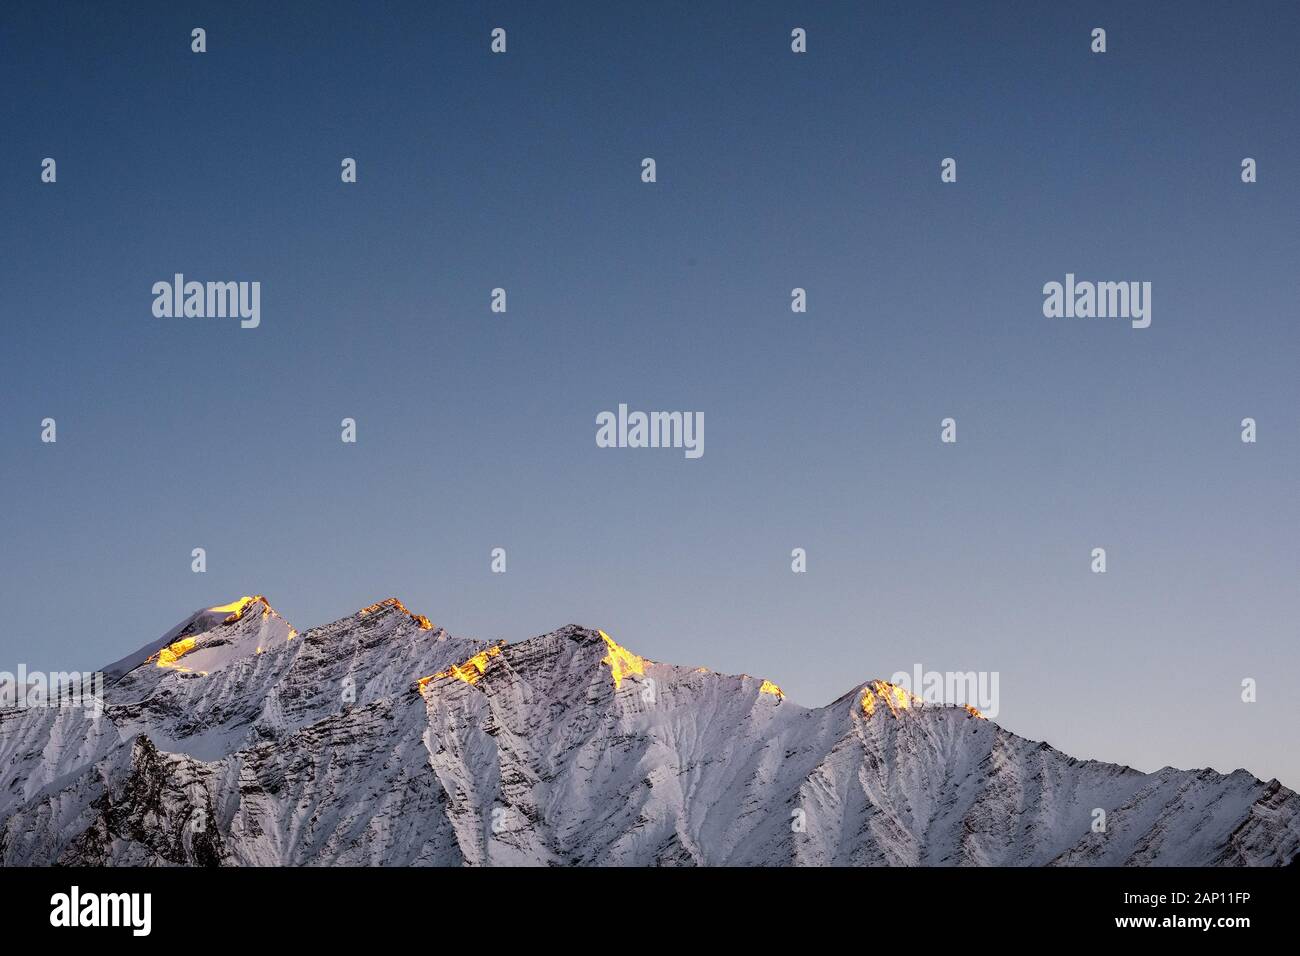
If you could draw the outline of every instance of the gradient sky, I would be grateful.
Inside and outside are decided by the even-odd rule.
[[[999,671],[1002,725],[1071,753],[1139,766],[1241,768],[1300,787],[1298,313],[1300,294],[1300,76],[1295,3],[477,3],[5,3],[0,14],[0,397],[1,670],[96,668],[159,636],[193,609],[261,592],[301,630],[393,594],[458,635],[519,640],[574,622],[605,629],[627,647],[657,660],[771,677],[798,703],[823,705],[862,681],[913,668]],[[595,415],[618,406],[704,411],[706,454],[596,448]],[[1043,318],[1041,287],[1065,277],[1153,282],[1153,324]],[[260,280],[263,322],[153,318],[151,285],[178,272],[198,280]],[[958,445],[939,444],[939,420],[957,417]],[[509,53],[489,54],[492,27],[509,30]],[[809,54],[790,53],[791,27],[809,30]],[[1107,28],[1109,53],[1089,53],[1091,27]],[[809,313],[790,313],[791,287],[808,288]],[[492,287],[508,288],[509,313],[488,311]],[[489,573],[489,550],[507,548],[508,574]],[[1107,548],[1109,573],[1090,574],[1090,549]],[[191,27],[206,27],[209,53],[189,52]],[[339,182],[343,156],[359,160],[359,183]],[[342,417],[358,419],[358,444],[339,442]],[[1258,159],[1259,183],[1240,183],[1242,157]],[[1243,416],[1258,419],[1258,444],[1238,440]],[[58,444],[39,443],[43,417],[58,419]],[[58,184],[38,181],[43,157],[58,159]],[[639,182],[643,156],[658,160],[658,184]],[[808,574],[790,573],[793,547],[808,549]],[[939,182],[944,156],[958,159],[958,183]],[[208,573],[191,573],[191,548],[207,548]],[[1258,703],[1240,702],[1242,678],[1258,679]]]

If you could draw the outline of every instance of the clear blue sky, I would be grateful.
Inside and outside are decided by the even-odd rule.
[[[1075,754],[1138,765],[1241,767],[1300,787],[1300,701],[1297,302],[1300,297],[1300,81],[1295,3],[745,3],[6,3],[0,13],[0,397],[1,669],[97,667],[156,637],[193,609],[260,591],[301,630],[393,594],[458,635],[519,640],[570,622],[600,627],[652,659],[769,676],[801,704],[824,704],[860,681],[912,668],[1000,671],[1002,724]],[[595,415],[618,406],[705,412],[706,455],[596,448]],[[179,271],[194,279],[261,281],[262,323],[153,318],[151,285]],[[1043,318],[1041,286],[1065,277],[1153,282],[1153,324]],[[939,444],[942,417],[958,419],[958,445]],[[790,53],[791,27],[809,30],[809,54]],[[1089,550],[1107,548],[1109,573],[1089,573]],[[488,311],[492,287],[508,288],[509,313]],[[1108,54],[1088,52],[1092,27],[1108,29]],[[488,53],[494,26],[508,29],[509,53]],[[342,417],[358,419],[358,444],[338,441]],[[1259,420],[1258,444],[1239,442],[1242,417]],[[489,550],[507,548],[508,573],[490,574]],[[340,183],[342,157],[358,159],[359,183]],[[1259,183],[1240,183],[1242,157],[1258,159]],[[809,573],[790,573],[791,548],[807,548]],[[940,184],[939,161],[958,159],[958,183]],[[808,289],[809,313],[790,313],[793,286]],[[1240,702],[1241,678],[1259,680],[1259,702]],[[207,28],[208,53],[189,52],[193,26]],[[38,441],[45,416],[58,419],[58,444]],[[658,183],[639,182],[643,156],[658,160]],[[45,156],[58,159],[58,183],[38,181]],[[207,548],[209,572],[192,574],[190,550]]]

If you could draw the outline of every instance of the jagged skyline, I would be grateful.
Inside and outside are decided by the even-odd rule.
[[[824,707],[801,708],[768,679],[650,661],[600,631],[573,624],[512,645],[454,638],[391,597],[301,635],[259,594],[198,612],[121,662],[96,718],[79,708],[0,710],[0,744],[12,757],[0,762],[0,862],[6,865],[576,865],[1281,866],[1300,853],[1300,795],[1250,774],[1163,770],[1150,776],[1120,765],[1074,760],[1049,746],[1016,736],[967,708],[930,704],[883,680],[868,681]]]

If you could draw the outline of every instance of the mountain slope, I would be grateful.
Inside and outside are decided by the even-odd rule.
[[[200,612],[115,666],[100,720],[73,708],[0,711],[0,861],[6,864],[372,865],[1280,865],[1300,853],[1300,797],[1245,773],[1163,770],[1153,774],[1069,756],[1009,733],[963,708],[928,705],[884,681],[864,684],[824,708],[795,706],[771,682],[652,662],[623,649],[602,632],[572,626],[513,645],[457,640],[392,599],[300,636],[259,596]],[[1106,811],[1106,832],[1092,832],[1094,809]]]

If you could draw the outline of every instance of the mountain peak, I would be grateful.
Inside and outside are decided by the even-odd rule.
[[[228,615],[220,622],[224,624],[235,623],[256,606],[260,605],[262,616],[268,616],[278,613],[271,606],[265,596],[259,594],[250,596],[243,596],[230,603],[205,609],[214,614],[224,614]]]
[[[861,711],[867,717],[873,716],[882,702],[891,715],[896,718],[904,711],[918,709],[926,706],[924,699],[912,693],[902,686],[881,680],[874,680],[862,685],[856,693]],[[961,706],[969,716],[984,720],[988,719],[974,706],[967,704]]]
[[[281,632],[286,641],[297,637],[297,632],[271,606],[263,595],[242,596],[226,604],[201,608],[187,617],[161,637],[104,668],[105,678],[111,683],[123,678],[127,673],[144,664],[188,672],[195,668],[177,663],[180,658],[192,651],[211,634],[224,626],[236,624],[260,608],[260,619],[268,625],[274,620],[277,636]],[[257,653],[261,653],[262,647],[259,643]]]
[[[587,646],[600,646],[596,641],[597,634],[605,646],[605,655],[598,663],[608,666],[616,690],[620,687],[623,679],[630,675],[644,676],[646,667],[655,663],[632,652],[621,646],[602,630],[591,631],[576,625],[570,625],[543,638],[576,640]],[[502,640],[492,644],[458,664],[454,664],[447,669],[419,679],[418,686],[421,692],[433,681],[446,678],[453,678],[472,685],[477,683],[486,672],[493,658],[499,657],[504,649],[509,646]]]
[[[433,630],[433,625],[426,616],[413,613],[396,597],[389,597],[359,610],[357,616],[362,617],[379,612],[389,608],[396,610],[406,615],[418,625],[423,630]]]
[[[298,632],[272,607],[262,594],[242,597],[230,603],[208,608],[194,619],[194,624],[181,637],[146,657],[145,662],[160,668],[169,668],[188,673],[195,672],[204,675],[251,651],[254,655],[262,653],[273,645],[288,643],[298,636]],[[255,628],[251,625],[241,628],[237,635],[226,635],[223,630],[245,620],[258,622]]]
[[[620,687],[623,677],[629,674],[644,675],[646,665],[654,663],[631,652],[624,648],[616,642],[603,630],[597,631],[607,647],[607,653],[600,663],[610,665],[612,676],[616,690]]]
[[[907,710],[923,704],[922,699],[912,694],[901,686],[882,680],[875,680],[861,686],[859,702],[863,713],[869,717],[874,715],[879,703],[884,703],[893,717],[898,717],[900,711]]]

